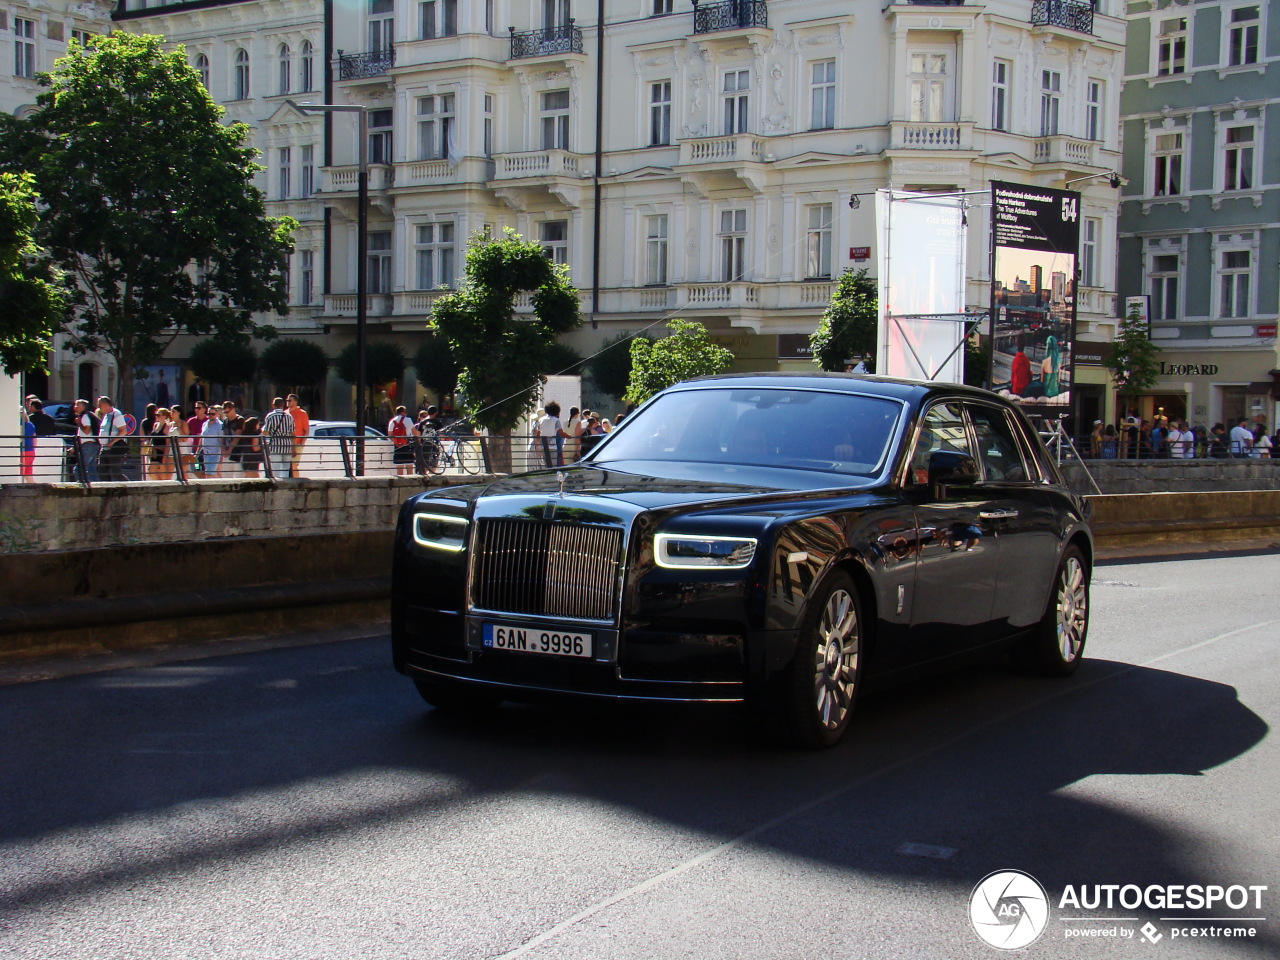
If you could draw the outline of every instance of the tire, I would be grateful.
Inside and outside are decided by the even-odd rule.
[[[423,679],[415,679],[414,683],[420,695],[426,703],[442,713],[459,715],[482,716],[490,715],[499,708],[502,702],[502,697],[481,687],[468,684],[452,683],[447,681]]]
[[[1067,676],[1075,672],[1082,658],[1088,632],[1090,571],[1081,550],[1074,545],[1067,548],[1060,561],[1045,614],[1032,633],[1014,649],[1014,662],[1028,672],[1046,676]]]
[[[439,475],[445,471],[445,465],[443,461],[443,451],[436,440],[424,440],[422,452],[426,468],[430,474]]]
[[[469,443],[458,443],[455,448],[455,457],[458,465],[463,472],[473,475],[479,473],[480,467],[479,460],[474,446]]]
[[[864,656],[862,607],[857,586],[851,576],[843,571],[834,571],[814,596],[803,620],[794,658],[777,678],[771,692],[771,710],[775,732],[786,742],[810,748],[830,747],[839,742],[848,727],[860,688]]]

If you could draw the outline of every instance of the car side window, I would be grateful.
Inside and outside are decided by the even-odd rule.
[[[927,485],[930,456],[937,451],[955,452],[972,456],[961,404],[955,401],[942,401],[934,404],[927,409],[921,420],[912,454],[908,482],[915,485]]]
[[[997,408],[979,404],[970,404],[969,409],[979,453],[979,457],[987,482],[1028,482],[1029,475],[1012,426],[1005,411]]]

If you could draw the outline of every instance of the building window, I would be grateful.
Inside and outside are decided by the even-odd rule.
[[[1100,287],[1098,271],[1098,257],[1100,230],[1100,220],[1093,218],[1085,218],[1082,223],[1080,278],[1081,285],[1085,287]]]
[[[646,266],[645,283],[649,286],[659,286],[668,284],[668,216],[663,214],[646,217]]]
[[[832,235],[833,209],[831,204],[818,204],[807,207],[806,262],[805,277],[809,279],[829,279],[832,275]]]
[[[1228,39],[1228,64],[1234,67],[1258,63],[1258,49],[1260,29],[1260,8],[1256,5],[1231,9]]]
[[[484,117],[483,122],[483,141],[482,148],[484,157],[492,157],[494,148],[493,142],[494,122],[493,118],[494,106],[494,96],[486,93],[483,98]]]
[[[429,290],[441,287],[452,287],[454,282],[455,226],[451,221],[416,225],[416,280],[418,289]]]
[[[938,122],[951,120],[949,100],[950,84],[949,56],[946,52],[916,51],[909,54],[909,78],[910,112],[909,119],[914,122]]]
[[[281,44],[278,51],[278,95],[286,95],[291,92],[292,70],[291,50],[287,44]]]
[[[209,58],[203,53],[199,53],[195,60],[194,67],[199,76],[201,83],[208,90],[210,77],[210,63]]]
[[[301,305],[310,305],[313,301],[314,267],[314,251],[305,249],[300,252],[300,265],[301,283],[299,293]]]
[[[671,81],[661,81],[650,84],[650,146],[667,145],[671,144],[671,116],[672,86]]]
[[[542,93],[540,101],[541,107],[541,128],[542,150],[569,150],[569,118],[570,94],[568,90],[557,90]]]
[[[669,14],[673,12],[673,0],[652,0],[652,16],[659,16]]]
[[[1175,254],[1156,254],[1151,257],[1151,267],[1149,277],[1149,286],[1151,298],[1151,319],[1164,321],[1178,319],[1179,265],[1179,256]]]
[[[14,76],[31,79],[35,78],[35,53],[36,21],[22,18],[14,18],[15,51]]]
[[[291,147],[284,147],[278,149],[278,161],[279,173],[278,182],[279,188],[278,199],[285,200],[290,198],[292,191],[292,152]]]
[[[741,280],[745,274],[745,252],[747,221],[747,211],[743,209],[722,211],[720,220],[721,280],[727,282]]]
[[[1182,74],[1186,69],[1187,31],[1187,18],[1174,18],[1160,21],[1157,43],[1157,76],[1164,76]]]
[[[1225,134],[1224,161],[1224,178],[1223,189],[1228,191],[1247,190],[1253,188],[1254,172],[1254,128],[1251,126],[1227,127]]]
[[[1103,116],[1104,86],[1102,81],[1091,79],[1086,82],[1086,93],[1085,138],[1094,141],[1102,141],[1103,137]]]
[[[377,231],[368,233],[367,250],[367,291],[371,294],[390,294],[392,287],[392,248],[390,231]]]
[[[1011,74],[1011,65],[1009,61],[1001,60],[994,60],[993,65],[993,82],[991,123],[992,129],[1007,131],[1009,127],[1009,85]]]
[[[393,15],[394,7],[394,0],[369,0],[368,42],[368,51],[376,55],[384,53],[391,49],[393,43],[394,25]]]
[[[566,27],[570,19],[570,0],[543,0],[542,4],[543,10],[543,27],[547,30],[553,30],[560,27]]]
[[[454,36],[458,33],[457,23],[458,5],[457,0],[426,0],[419,4],[419,34],[421,39]]]
[[[811,80],[810,130],[831,129],[835,128],[836,65],[834,59],[811,63]]]
[[[419,159],[453,159],[457,156],[454,107],[455,95],[451,93],[417,98],[419,149]]]
[[[746,132],[748,126],[750,70],[728,71],[724,76],[722,93],[723,127],[723,135],[732,135]]]
[[[1061,93],[1061,73],[1057,71],[1043,70],[1042,76],[1041,117],[1040,136],[1056,136],[1059,132],[1059,120]]]
[[[564,220],[544,221],[539,224],[539,240],[542,245],[543,254],[554,263],[563,264],[568,262],[567,236],[568,228],[568,222]]]
[[[73,29],[70,33],[71,39],[77,42],[81,48],[86,50],[93,47],[93,39],[95,35],[88,31]],[[84,397],[88,394],[80,394]]]
[[[494,0],[486,0],[485,5],[485,30],[487,34],[494,35],[495,25],[495,17]]]
[[[300,177],[300,194],[303,198],[312,196],[315,192],[314,145],[302,145],[300,157],[301,162]]]
[[[250,71],[249,56],[246,50],[238,49],[235,55],[234,64],[234,100],[245,100],[249,98],[250,92]]]
[[[368,128],[368,162],[374,164],[390,164],[392,160],[392,138],[393,112],[389,109],[369,111]]]
[[[301,56],[300,91],[309,93],[314,87],[314,47],[310,41],[304,41],[301,48]]]
[[[1249,316],[1249,294],[1251,255],[1249,250],[1221,251],[1219,278],[1220,300],[1219,318],[1243,318]]]
[[[1183,160],[1183,148],[1184,136],[1180,133],[1166,133],[1155,136],[1154,169],[1154,197],[1181,195],[1181,179]]]

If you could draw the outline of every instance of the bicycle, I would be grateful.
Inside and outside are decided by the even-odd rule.
[[[438,476],[451,467],[456,467],[461,473],[476,474],[480,472],[480,462],[473,443],[464,438],[458,437],[442,440],[438,437],[424,437],[422,441],[422,453],[426,470]]]

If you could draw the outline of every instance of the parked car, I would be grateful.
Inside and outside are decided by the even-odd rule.
[[[440,709],[487,711],[506,699],[570,696],[641,700],[745,702],[792,742],[832,746],[844,734],[859,692],[868,680],[900,678],[1008,650],[1033,672],[1064,676],[1077,669],[1086,642],[1093,547],[1088,503],[1070,491],[1022,411],[993,393],[963,386],[840,374],[753,374],[699,379],[674,386],[647,402],[575,466],[423,493],[403,504],[395,537],[392,598],[392,661]]]
[[[353,441],[357,436],[355,421],[310,420],[309,434],[314,440],[305,445],[299,467],[300,475],[310,478],[340,477],[347,475],[340,438],[349,438]],[[381,431],[374,427],[365,425],[365,476],[375,476],[395,474],[395,467],[392,461],[394,446],[391,440]],[[348,442],[347,456],[352,459],[356,454],[356,444]]]
[[[74,401],[50,401],[43,404],[44,412],[54,418],[58,435],[71,436],[75,434]]]

